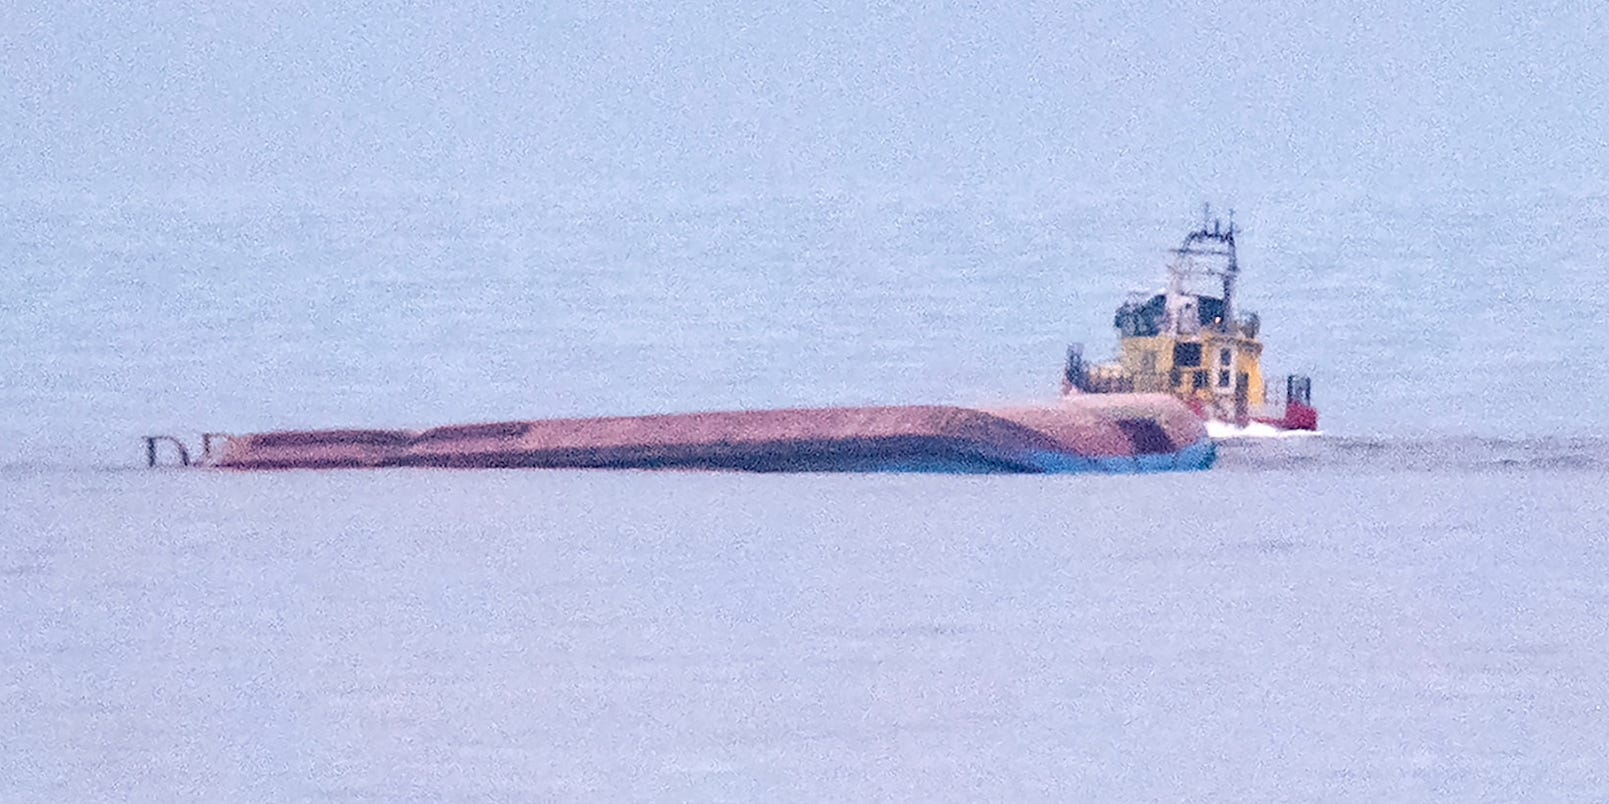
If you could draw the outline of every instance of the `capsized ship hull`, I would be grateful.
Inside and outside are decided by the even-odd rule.
[[[521,421],[441,427],[427,430],[319,430],[207,436],[200,464],[220,469],[247,470],[403,467],[739,470],[763,472],[1124,473],[1203,469],[1212,465],[1216,451],[1201,421],[1181,401],[1164,394],[1116,394],[1065,400],[1054,405],[988,409],[941,406],[852,407]]]

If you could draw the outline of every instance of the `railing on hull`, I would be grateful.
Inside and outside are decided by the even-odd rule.
[[[1173,386],[1168,376],[1156,373],[1130,375],[1119,367],[1108,365],[1091,365],[1084,361],[1082,345],[1074,343],[1068,347],[1063,380],[1063,393],[1074,389],[1088,393],[1169,392]]]
[[[230,434],[215,432],[206,432],[201,435],[201,455],[199,460],[193,460],[189,450],[181,439],[170,435],[148,435],[143,438],[146,446],[147,468],[155,468],[160,464],[161,454],[160,444],[171,444],[180,466],[188,467],[194,465],[211,465],[216,457],[216,445],[230,438]]]
[[[1283,409],[1291,402],[1307,406],[1311,406],[1311,379],[1305,375],[1287,375],[1283,387],[1270,383],[1266,389],[1265,403],[1269,406],[1276,406]]]
[[[187,467],[192,464],[190,454],[184,443],[176,437],[168,435],[149,435],[144,437],[146,448],[147,466],[152,469],[158,465],[159,457],[159,444],[166,442],[174,446],[180,465]]]

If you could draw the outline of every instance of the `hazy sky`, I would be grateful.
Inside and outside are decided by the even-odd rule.
[[[668,3],[334,2],[135,3],[14,0],[0,8],[0,181],[21,182],[504,180],[838,183],[962,176],[1135,186],[1253,182],[1306,187],[1317,181],[1373,186],[1496,186],[1531,181],[1601,188],[1609,173],[1609,15],[1601,2],[1457,3],[1403,10],[1397,3],[1169,2]]]

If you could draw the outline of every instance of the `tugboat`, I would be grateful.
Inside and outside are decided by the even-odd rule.
[[[1319,416],[1311,401],[1311,379],[1304,374],[1283,377],[1283,399],[1269,392],[1261,364],[1260,318],[1253,312],[1240,313],[1236,305],[1235,286],[1239,273],[1236,245],[1237,226],[1212,218],[1210,208],[1204,211],[1203,227],[1187,234],[1168,267],[1166,290],[1157,294],[1137,293],[1117,308],[1113,322],[1119,337],[1119,356],[1108,363],[1086,364],[1080,343],[1069,347],[1062,389],[1063,395],[1151,392],[1165,392],[1178,398],[1204,419],[1214,437],[1317,433]]]

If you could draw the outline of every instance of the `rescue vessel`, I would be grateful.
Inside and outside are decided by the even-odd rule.
[[[1134,293],[1116,309],[1113,322],[1118,338],[1118,356],[1108,362],[1086,364],[1082,344],[1069,346],[1062,385],[1064,398],[1103,394],[1166,393],[1180,400],[1205,421],[1210,432],[1220,437],[1318,432],[1318,412],[1312,403],[1310,377],[1292,374],[1282,378],[1271,393],[1264,375],[1260,317],[1237,308],[1236,287],[1240,269],[1236,248],[1237,226],[1213,218],[1207,209],[1201,227],[1188,233],[1168,264],[1165,287],[1159,292]]]

